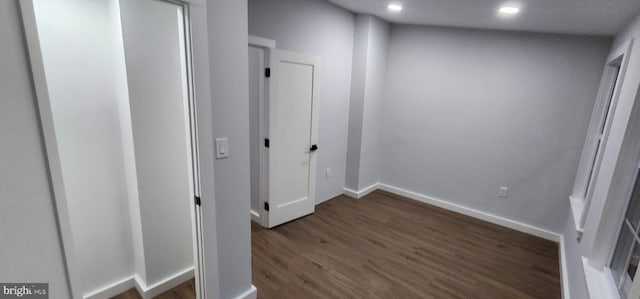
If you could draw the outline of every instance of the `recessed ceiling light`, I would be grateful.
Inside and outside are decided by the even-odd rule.
[[[513,6],[504,6],[500,7],[498,12],[502,14],[508,15],[512,15],[516,14],[520,12],[520,8]]]
[[[398,12],[402,10],[402,5],[399,3],[391,3],[388,5],[388,9],[391,11]]]

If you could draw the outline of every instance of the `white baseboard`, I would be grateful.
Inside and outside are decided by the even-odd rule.
[[[568,274],[567,258],[566,253],[564,237],[561,234],[559,244],[559,256],[561,280],[562,299],[570,299],[570,290]]]
[[[257,212],[253,210],[250,210],[251,216],[251,220],[259,224],[263,223],[261,221],[260,214]]]
[[[446,201],[428,196],[389,185],[380,183],[378,185],[378,189],[382,190],[411,199],[432,205],[452,211],[468,216],[495,224],[509,228],[545,239],[558,243],[560,240],[561,235],[557,233],[513,220],[505,218]]]
[[[443,200],[386,184],[380,183],[376,183],[361,190],[357,191],[344,187],[343,194],[353,198],[359,199],[376,190],[383,190],[401,196],[435,206],[459,213],[468,216],[495,224],[516,230],[558,243],[561,241],[562,235],[557,233],[540,228],[527,224],[495,215]]]
[[[146,285],[142,279],[142,278],[135,274],[134,277],[135,287],[138,293],[139,294],[140,294],[143,299],[144,299],[148,298],[144,296],[145,292],[144,292],[147,287],[146,286]]]
[[[350,189],[346,187],[344,187],[343,190],[343,195],[353,198],[358,199],[358,192],[354,190]]]
[[[353,190],[345,187],[343,189],[343,194],[350,197],[357,199],[363,198],[365,196],[378,189],[379,189],[379,183],[375,183],[358,191]]]
[[[143,299],[152,298],[194,277],[194,267],[190,267],[171,276],[151,286],[147,286],[137,274],[131,276],[84,295],[84,299],[105,299],[113,297],[135,287]]]
[[[192,266],[156,283],[150,286],[147,286],[138,275],[134,275],[135,285],[136,288],[143,299],[149,299],[159,295],[185,282],[194,277],[194,267]]]
[[[104,299],[113,297],[130,289],[135,286],[135,282],[133,276],[121,280],[113,283],[97,290],[92,291],[89,293],[83,296],[86,299]]]
[[[251,288],[246,291],[235,298],[236,299],[256,299],[257,297],[257,288],[253,285],[251,285]]]

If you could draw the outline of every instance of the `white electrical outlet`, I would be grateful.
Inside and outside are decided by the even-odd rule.
[[[325,172],[325,178],[330,178],[331,176],[331,168],[327,168]]]
[[[501,198],[507,198],[508,196],[509,187],[501,186],[499,189],[498,196]]]

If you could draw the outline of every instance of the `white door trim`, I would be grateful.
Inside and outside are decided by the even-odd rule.
[[[268,176],[268,152],[264,145],[260,142],[259,171],[259,196],[258,211],[251,211],[251,219],[265,228],[268,224],[268,214],[264,208],[267,196]],[[266,138],[267,123],[268,115],[266,114],[267,108],[267,89],[265,75],[260,73],[262,80],[259,81],[259,121],[259,139],[262,143]],[[248,46],[261,49],[263,54],[260,60],[259,70],[265,70],[268,66],[269,57],[267,49],[274,49],[276,46],[276,41],[274,40],[248,35]]]
[[[184,54],[183,61],[186,73],[187,101],[185,104],[186,117],[188,121],[188,128],[185,128],[188,134],[190,148],[189,159],[190,160],[189,167],[191,174],[192,194],[189,195],[193,197],[189,202],[191,214],[192,247],[194,260],[192,269],[195,280],[195,288],[196,298],[205,298],[206,288],[204,277],[205,270],[203,261],[204,255],[202,224],[202,210],[201,205],[197,205],[195,201],[196,196],[202,201],[201,189],[200,170],[199,142],[197,110],[193,57],[191,23],[191,13],[189,3],[175,2],[182,8],[183,16],[181,27],[184,39]]]
[[[249,45],[258,48],[267,49],[271,49],[276,48],[276,41],[274,40],[269,39],[261,37],[249,35],[248,37],[248,41]]]

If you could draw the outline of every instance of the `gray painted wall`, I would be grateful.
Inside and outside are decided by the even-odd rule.
[[[567,196],[571,191],[599,81],[602,67],[610,45],[610,39],[586,37],[394,25],[392,27],[386,99],[382,129],[383,182],[398,187],[559,233],[564,230],[568,208]],[[510,187],[509,198],[503,199],[497,196],[499,186]]]
[[[220,298],[234,298],[249,289],[251,284],[250,209],[250,191],[248,187],[250,183],[248,72],[247,0],[207,1],[209,50],[213,129],[214,138],[229,137],[229,158],[214,161],[215,178],[215,196],[217,232],[219,280]],[[202,184],[209,184],[203,180]]]
[[[354,14],[325,1],[315,0],[281,0],[273,1],[251,0],[249,4],[249,34],[275,40],[278,48],[317,56],[321,57],[321,66],[319,100],[319,140],[316,201],[321,202],[342,193],[345,180],[347,141],[347,134],[351,80],[352,54],[354,39]],[[331,168],[331,178],[325,178],[326,168]]]
[[[388,55],[390,34],[390,25],[382,20],[370,16],[368,17],[369,29],[366,77],[364,100],[363,115],[362,145],[361,149],[358,190],[369,186],[380,181],[381,165],[382,161],[381,150],[382,143],[381,136],[381,129],[383,114],[382,108],[385,99],[386,89]]]
[[[581,258],[588,255],[595,241],[597,227],[601,222],[599,218],[603,208],[597,204],[597,198],[606,198],[598,195],[595,190],[600,190],[600,179],[603,173],[606,173],[601,170],[609,167],[606,165],[616,161],[606,161],[606,154],[603,154],[603,160],[598,182],[594,188],[593,203],[588,214],[584,233],[580,241],[578,240],[572,213],[569,211],[564,232],[564,238],[566,254],[567,273],[569,278],[569,286],[572,298],[588,298],[588,292]],[[619,34],[615,38],[611,50],[612,51],[621,46],[632,38],[636,38],[632,53],[639,51],[638,42],[640,35],[640,14]],[[612,131],[621,115],[624,115],[625,106],[622,102],[633,102],[635,99],[626,99],[620,98],[612,122]],[[625,82],[632,82],[634,78],[638,78],[639,70],[633,67],[639,63],[632,59],[629,64],[625,77]],[[609,144],[615,143],[617,133],[610,133],[608,142],[605,152],[616,151],[615,146]],[[617,217],[617,215],[605,215],[601,217]],[[602,58],[602,64],[604,65],[606,59]],[[637,88],[634,85],[630,88]],[[622,124],[625,128],[627,124]]]
[[[615,38],[611,49],[615,49],[622,45],[630,39],[633,38],[639,39],[637,38],[640,37],[640,15],[639,15],[631,21],[626,28],[622,30]],[[635,40],[639,43],[640,41]]]
[[[358,186],[360,173],[360,155],[362,144],[363,119],[366,81],[367,59],[367,53],[369,34],[369,18],[365,15],[357,15],[355,22],[353,53],[352,61],[351,90],[349,109],[348,132],[345,177],[345,187],[355,191],[359,190]]]
[[[36,102],[18,5],[18,1],[0,1],[0,8],[0,51],[0,118],[0,134],[4,140],[0,150],[0,196],[3,206],[0,210],[0,252],[0,282],[49,282],[49,293],[52,298],[70,298],[59,236],[54,203],[49,179],[48,168]]]
[[[382,108],[385,92],[390,25],[384,21],[369,15],[356,15],[351,93],[349,116],[349,129],[345,186],[348,188],[357,191],[379,182],[380,164],[381,159],[380,152],[380,127],[382,115]]]

